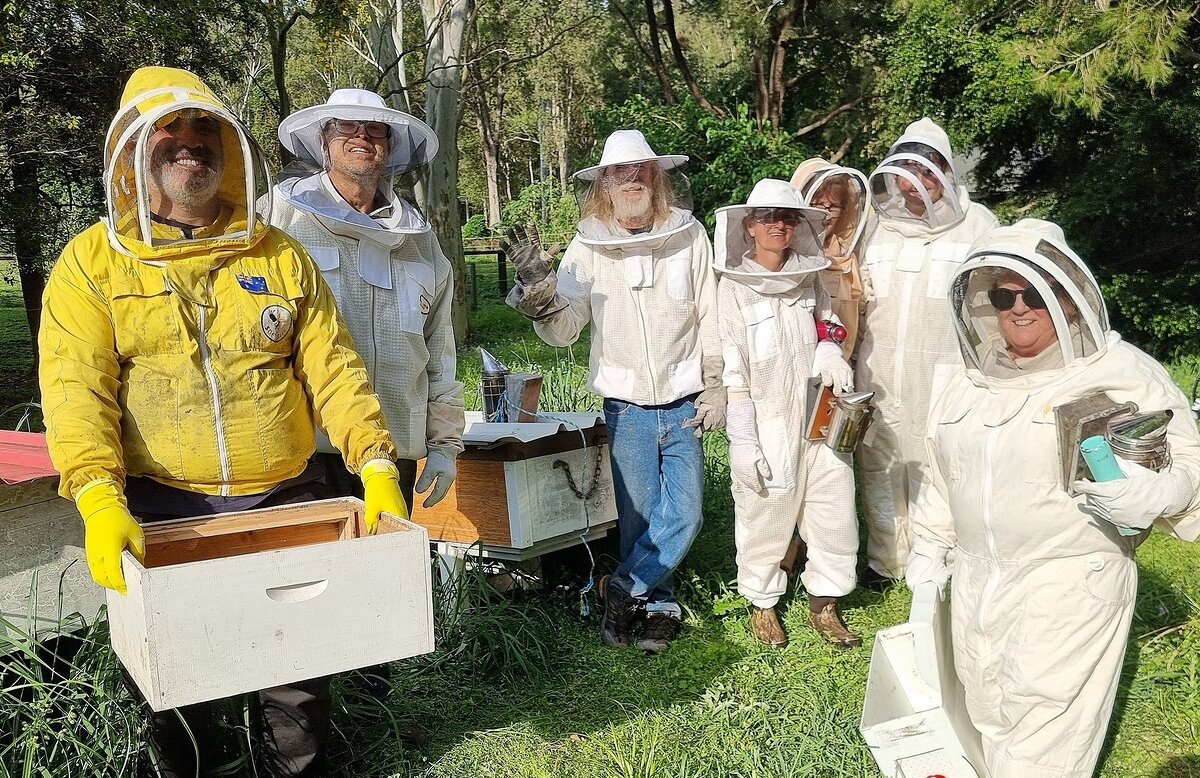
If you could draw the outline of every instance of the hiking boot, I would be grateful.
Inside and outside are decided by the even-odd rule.
[[[861,646],[862,638],[850,631],[842,619],[838,609],[837,598],[829,597],[810,597],[809,604],[810,608],[809,617],[810,624],[826,641],[840,648],[851,648]]]
[[[632,627],[639,613],[641,603],[623,591],[612,582],[611,577],[606,575],[600,580],[600,596],[604,603],[604,609],[601,627],[602,631],[601,638],[605,645],[616,647],[629,645]]]
[[[788,645],[788,638],[774,607],[762,608],[751,606],[751,626],[754,637],[761,642],[774,648],[782,648]]]
[[[647,612],[642,638],[637,641],[638,647],[650,654],[657,654],[665,651],[679,634],[681,627],[681,621],[672,614],[658,611]]]

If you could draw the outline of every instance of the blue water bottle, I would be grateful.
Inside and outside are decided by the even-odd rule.
[[[1103,435],[1097,435],[1085,439],[1080,445],[1080,450],[1095,482],[1104,482],[1123,479],[1124,475],[1116,461],[1114,453]],[[1117,525],[1119,534],[1126,537],[1137,535],[1141,530],[1133,528]]]

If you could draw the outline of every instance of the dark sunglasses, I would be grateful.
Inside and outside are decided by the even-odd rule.
[[[377,139],[389,138],[391,134],[391,127],[387,124],[381,122],[342,120],[332,120],[326,124],[326,130],[338,136],[352,137],[358,134],[361,129],[365,129],[366,137]]]
[[[780,222],[789,226],[795,226],[801,221],[801,215],[794,210],[786,209],[755,209],[752,213],[752,218],[759,223],[768,224]]]
[[[1018,294],[1022,297],[1026,306],[1032,309],[1043,310],[1047,309],[1047,304],[1039,292],[1031,287],[1022,289],[995,288],[988,291],[988,298],[995,309],[999,311],[1008,311],[1014,307]]]

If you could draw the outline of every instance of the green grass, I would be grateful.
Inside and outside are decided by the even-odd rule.
[[[879,594],[859,590],[846,602],[846,620],[866,637],[863,648],[841,653],[820,642],[806,626],[804,594],[790,593],[781,604],[793,643],[781,652],[760,647],[748,632],[746,603],[735,594],[731,503],[724,436],[706,438],[706,524],[679,574],[687,627],[672,649],[658,658],[599,645],[596,603],[589,616],[580,616],[578,587],[586,576],[586,563],[556,589],[501,595],[481,576],[468,576],[467,609],[438,616],[438,652],[394,665],[394,693],[382,708],[343,682],[336,686],[338,707],[332,753],[340,776],[544,778],[680,778],[796,776],[818,778],[867,778],[878,775],[857,729],[874,632],[905,620],[910,598],[902,585]],[[1132,638],[1101,778],[1200,778],[1200,548],[1156,534],[1138,552],[1141,581]],[[97,632],[65,687],[39,680],[37,699],[4,703],[14,722],[37,721],[38,743],[0,751],[0,776],[21,775],[31,747],[46,775],[87,774],[50,761],[44,745],[85,739],[56,699],[72,693],[114,712],[128,710],[128,695],[113,679],[110,653]],[[485,264],[494,285],[495,261],[479,260],[481,307],[473,314],[473,345],[484,345],[517,370],[541,365],[548,382],[546,408],[578,407],[587,359],[586,340],[567,350],[544,346],[523,318],[499,304],[498,288],[484,294]],[[117,775],[138,745],[121,740],[125,720],[118,717],[104,746],[87,753],[110,754],[106,769]],[[464,347],[459,358],[470,406],[477,407],[478,353]],[[245,757],[245,717],[232,707],[228,717],[232,764]],[[1188,390],[1197,365],[1183,362],[1171,371]]]
[[[32,410],[32,429],[41,429],[40,413],[28,405],[37,402],[38,392],[32,357],[32,345],[14,260],[0,259],[0,429],[16,428],[28,411]]]

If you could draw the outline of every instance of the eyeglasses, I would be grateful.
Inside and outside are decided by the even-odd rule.
[[[1026,306],[1031,309],[1043,310],[1047,309],[1047,305],[1041,294],[1035,289],[1031,287],[1022,289],[995,288],[988,291],[988,297],[994,308],[998,311],[1007,311],[1012,309],[1016,303],[1017,295],[1021,296]],[[1054,292],[1062,291],[1060,287],[1054,286]]]
[[[801,215],[795,211],[790,209],[754,209],[751,215],[755,222],[765,224],[782,223],[786,226],[794,227],[801,221]]]
[[[813,202],[812,206],[816,208],[832,212],[840,212],[843,206],[839,203],[825,201],[823,202]]]
[[[330,120],[325,126],[326,131],[338,136],[353,137],[363,130],[369,138],[378,139],[389,138],[391,134],[391,127],[387,124],[382,122],[368,121],[336,120]]]

